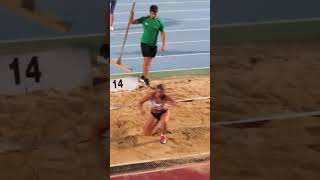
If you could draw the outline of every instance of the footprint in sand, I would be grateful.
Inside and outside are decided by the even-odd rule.
[[[121,148],[126,148],[131,147],[137,144],[138,141],[136,136],[127,136],[121,140],[118,141],[118,146]]]

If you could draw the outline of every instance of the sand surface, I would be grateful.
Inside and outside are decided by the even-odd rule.
[[[214,117],[216,121],[225,121],[239,119],[246,117],[259,117],[272,114],[320,110],[320,83],[318,83],[320,75],[320,43],[315,41],[301,41],[297,42],[278,42],[233,44],[215,47],[216,54],[214,71],[215,96],[216,96]],[[305,118],[291,119],[246,125],[213,128],[213,144],[214,170],[213,177],[217,179],[233,179],[258,180],[262,179],[305,180],[320,179],[320,117],[307,117]]]
[[[93,126],[104,121],[106,117],[105,102],[106,84],[102,84],[91,88],[76,89],[68,93],[64,93],[53,91],[40,91],[18,96],[0,96],[0,179],[7,180],[74,180],[102,179],[107,172],[103,168],[103,151],[106,152],[101,145],[94,143],[90,140],[92,133]]]
[[[217,98],[215,106],[217,120],[222,120],[231,118],[235,118],[283,112],[286,111],[306,111],[316,109],[320,107],[320,83],[317,83],[320,76],[320,43],[312,42],[272,42],[274,43],[239,44],[222,46],[215,49],[216,55],[214,58],[214,80],[215,86],[214,92]]]
[[[137,109],[138,100],[150,90],[145,88],[140,90],[128,92],[121,92],[111,93],[111,107],[128,106],[134,106],[111,111],[110,132],[110,156],[112,165],[132,162],[166,158],[178,157],[192,154],[209,153],[210,143],[210,99],[204,100],[200,100],[191,102],[179,103],[179,107],[174,107],[170,109],[171,113],[171,117],[168,123],[168,129],[171,133],[168,136],[168,142],[164,145],[159,142],[159,135],[148,137],[142,135],[142,127],[146,121]],[[210,96],[210,80],[209,76],[179,76],[177,77],[164,78],[152,81],[153,84],[162,83],[166,85],[168,95],[177,100],[188,98]],[[148,109],[147,104],[144,108]]]

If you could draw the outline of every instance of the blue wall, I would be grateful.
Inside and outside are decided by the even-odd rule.
[[[308,18],[315,17],[320,17],[320,0],[215,0],[211,2],[211,9],[213,9],[214,14],[214,18],[210,18],[217,24],[224,24],[246,22],[264,21],[284,19]]]

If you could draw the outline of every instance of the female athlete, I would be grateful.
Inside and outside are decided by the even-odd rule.
[[[150,92],[144,97],[140,100],[138,106],[143,116],[147,115],[143,108],[143,104],[148,101],[150,101],[151,108],[151,112],[147,119],[147,123],[144,125],[143,130],[143,134],[147,136],[151,136],[155,131],[160,130],[161,134],[160,139],[161,144],[165,144],[167,140],[167,138],[165,135],[167,128],[167,123],[170,117],[170,112],[168,108],[171,106],[175,106],[176,105],[176,101],[175,101],[167,95],[165,93],[165,89],[164,85],[160,84],[155,87],[152,92]]]

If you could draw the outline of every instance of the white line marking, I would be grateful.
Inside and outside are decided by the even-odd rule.
[[[156,56],[155,59],[161,58],[172,57],[176,57],[191,56],[205,55],[209,55],[211,53],[209,52],[207,53],[194,53],[178,54],[170,55],[160,56]],[[141,57],[137,57],[125,58],[124,56],[123,60],[131,60],[140,59],[144,59]]]
[[[185,12],[199,12],[210,11],[210,8],[206,8],[208,9],[193,9],[177,10],[169,10],[159,11],[159,14],[166,13],[170,13]],[[115,15],[127,15],[130,13],[128,12],[117,12],[119,13],[115,13]],[[147,11],[137,11],[139,12],[135,12],[135,14],[145,14],[149,12]]]
[[[83,38],[87,38],[101,36],[103,37],[104,35],[104,33],[97,33],[93,34],[89,34],[77,35],[61,36],[54,37],[42,38],[27,38],[12,40],[1,40],[0,43],[15,43],[28,42],[39,41],[56,40],[64,40],[68,39]]]
[[[210,99],[210,96],[206,96],[204,97],[200,97],[188,98],[176,100],[176,102],[190,102],[200,100]],[[122,106],[118,104],[118,105],[110,107],[110,110],[118,110],[126,108],[130,108],[135,107],[136,104],[126,105],[122,105]]]
[[[210,156],[210,152],[205,152],[205,153],[189,154],[190,155],[178,156],[173,157],[175,158],[171,157],[167,158],[163,158],[151,160],[134,161],[129,162],[125,163],[114,164],[112,165],[111,163],[110,167],[113,167],[122,166],[136,164],[149,163],[157,161],[175,160],[182,159],[193,158],[191,157],[198,158],[208,156]]]
[[[207,28],[203,29],[191,29],[175,30],[165,30],[166,33],[179,32],[184,32],[199,31],[210,31],[210,28]],[[132,32],[127,33],[129,34],[141,34],[144,32],[142,31],[136,31]],[[113,33],[112,35],[112,33],[109,35],[113,36],[118,35],[122,35],[126,33],[122,32],[124,33],[117,32],[119,33]]]
[[[206,69],[210,69],[210,67],[200,67],[198,68],[188,68],[174,69],[166,70],[150,71],[150,73],[168,72],[181,71],[199,70]],[[130,73],[125,73],[111,74],[111,76],[124,75],[129,75],[140,74],[143,72],[134,72]]]
[[[166,44],[178,44],[193,43],[199,43],[206,42],[210,42],[210,40],[199,40],[197,41],[184,41],[170,42],[166,42]],[[127,44],[129,45],[125,45],[125,47],[131,47],[140,46],[140,44]],[[112,46],[111,47],[111,48],[120,47],[123,45],[114,45]],[[163,43],[158,43],[158,45],[160,45]]]
[[[216,122],[213,123],[213,126],[218,126],[227,125],[240,124],[251,123],[264,121],[273,120],[286,120],[290,118],[297,118],[315,116],[320,116],[320,111],[313,111],[311,112],[294,113],[286,114],[276,115],[265,117],[249,118],[247,119],[230,121]]]
[[[210,3],[210,1],[176,1],[178,2],[172,1],[168,1],[170,2],[159,2],[155,3],[158,5],[163,4],[181,4],[196,3]],[[130,6],[133,4],[131,3],[120,3],[115,6]],[[144,2],[142,3],[136,3],[136,7],[138,5],[147,5],[151,4],[150,5],[154,3],[150,2]]]
[[[210,20],[210,18],[199,18],[195,19],[176,19],[164,20],[165,24],[167,22],[173,22],[178,21],[176,22],[183,21],[203,21]],[[117,25],[122,24],[126,24],[129,22],[125,21],[123,22],[116,22],[113,24]]]
[[[199,100],[210,99],[210,96],[207,96],[203,97],[199,97],[193,98],[189,98],[177,100],[175,101],[179,102],[186,102],[190,101]]]
[[[268,24],[273,24],[290,23],[307,22],[320,21],[320,18],[316,18],[318,17],[314,18],[306,18],[291,20],[290,19],[282,20],[265,21],[259,22],[250,22],[236,23],[224,24],[216,25],[212,25],[213,28],[219,28],[230,27],[247,26],[261,25]]]

